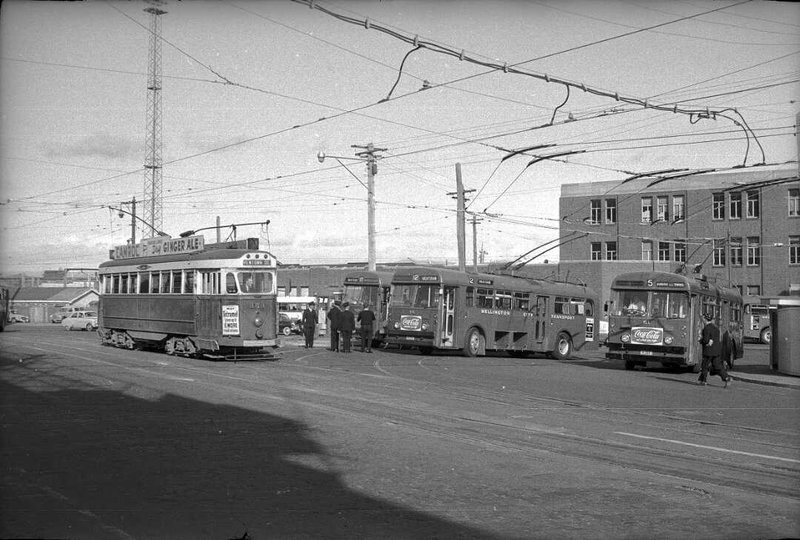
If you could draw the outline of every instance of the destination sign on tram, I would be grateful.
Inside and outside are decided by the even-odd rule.
[[[160,237],[144,240],[143,242],[133,245],[122,245],[114,248],[111,259],[126,259],[164,255],[189,253],[204,250],[204,237],[200,235],[182,238],[164,238]]]

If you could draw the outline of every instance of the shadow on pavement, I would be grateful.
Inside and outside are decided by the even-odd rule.
[[[1,448],[0,537],[225,539],[246,537],[255,540],[271,538],[494,538],[491,534],[351,491],[331,468],[324,449],[311,439],[304,424],[282,417],[170,395],[134,397],[136,386],[121,392],[94,388],[80,381],[58,380],[58,371],[35,370],[5,359],[0,390],[2,405]]]

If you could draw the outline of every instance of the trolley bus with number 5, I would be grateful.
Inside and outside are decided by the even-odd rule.
[[[609,329],[606,358],[624,361],[625,368],[629,370],[652,362],[671,367],[690,367],[699,373],[702,357],[702,347],[698,340],[703,326],[702,315],[710,312],[720,330],[722,345],[722,359],[733,369],[734,360],[743,356],[742,299],[738,291],[709,282],[704,276],[690,276],[660,272],[639,272],[617,275],[612,282],[610,303],[608,307]]]
[[[514,357],[536,352],[549,354],[558,359],[568,358],[576,350],[597,344],[594,312],[597,299],[595,293],[586,286],[561,282],[554,282],[501,275],[464,272],[458,270],[421,267],[397,268],[393,278],[387,325],[387,342],[394,345],[415,346],[425,353],[435,350],[461,350],[466,357],[483,356],[488,351],[505,351]]]

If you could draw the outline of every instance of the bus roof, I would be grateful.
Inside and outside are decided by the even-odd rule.
[[[556,282],[538,279],[498,274],[491,274],[468,272],[464,272],[454,269],[426,267],[403,267],[395,271],[392,283],[441,283],[466,286],[484,286],[498,289],[529,290],[534,292],[538,290],[557,295],[572,296],[597,297],[596,293],[590,288],[584,285],[565,282]]]

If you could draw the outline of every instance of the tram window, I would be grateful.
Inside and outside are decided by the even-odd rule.
[[[160,292],[165,294],[170,292],[171,284],[170,286],[171,278],[171,271],[165,271],[161,273],[161,285]]]
[[[149,272],[143,272],[140,276],[140,280],[139,293],[149,293]]]
[[[120,280],[121,278],[120,285],[120,292],[126,295],[129,291],[129,277],[127,273],[121,275]]]
[[[110,291],[114,294],[117,294],[121,291],[119,290],[120,284],[120,277],[118,274],[114,274],[112,278],[112,291]]]
[[[132,273],[131,275],[130,273],[129,288],[129,292],[132,294],[136,294],[138,291],[138,274],[136,273]]]
[[[185,278],[183,292],[189,294],[193,294],[194,292],[195,276],[195,272],[192,270],[187,270],[185,273]]]
[[[515,293],[514,295],[515,299],[514,306],[515,309],[524,310],[528,310],[530,303],[530,297],[529,293]]]
[[[182,293],[182,271],[176,270],[172,274],[172,293]]]
[[[474,289],[473,287],[467,287],[466,290],[465,306],[468,307],[474,307],[475,304]]]
[[[239,276],[239,288],[241,292],[248,293],[257,292],[254,276],[253,272],[240,272],[238,278]]]
[[[235,274],[226,271],[225,277],[226,281],[226,293],[231,294],[237,293],[238,291]]]
[[[271,272],[258,272],[255,276],[255,281],[256,291],[262,293],[266,293],[268,294],[273,292],[273,282],[274,284],[273,275]],[[377,304],[370,302],[373,306]]]
[[[159,272],[152,272],[150,278],[150,293],[158,293],[160,289],[160,279],[161,277]]]

